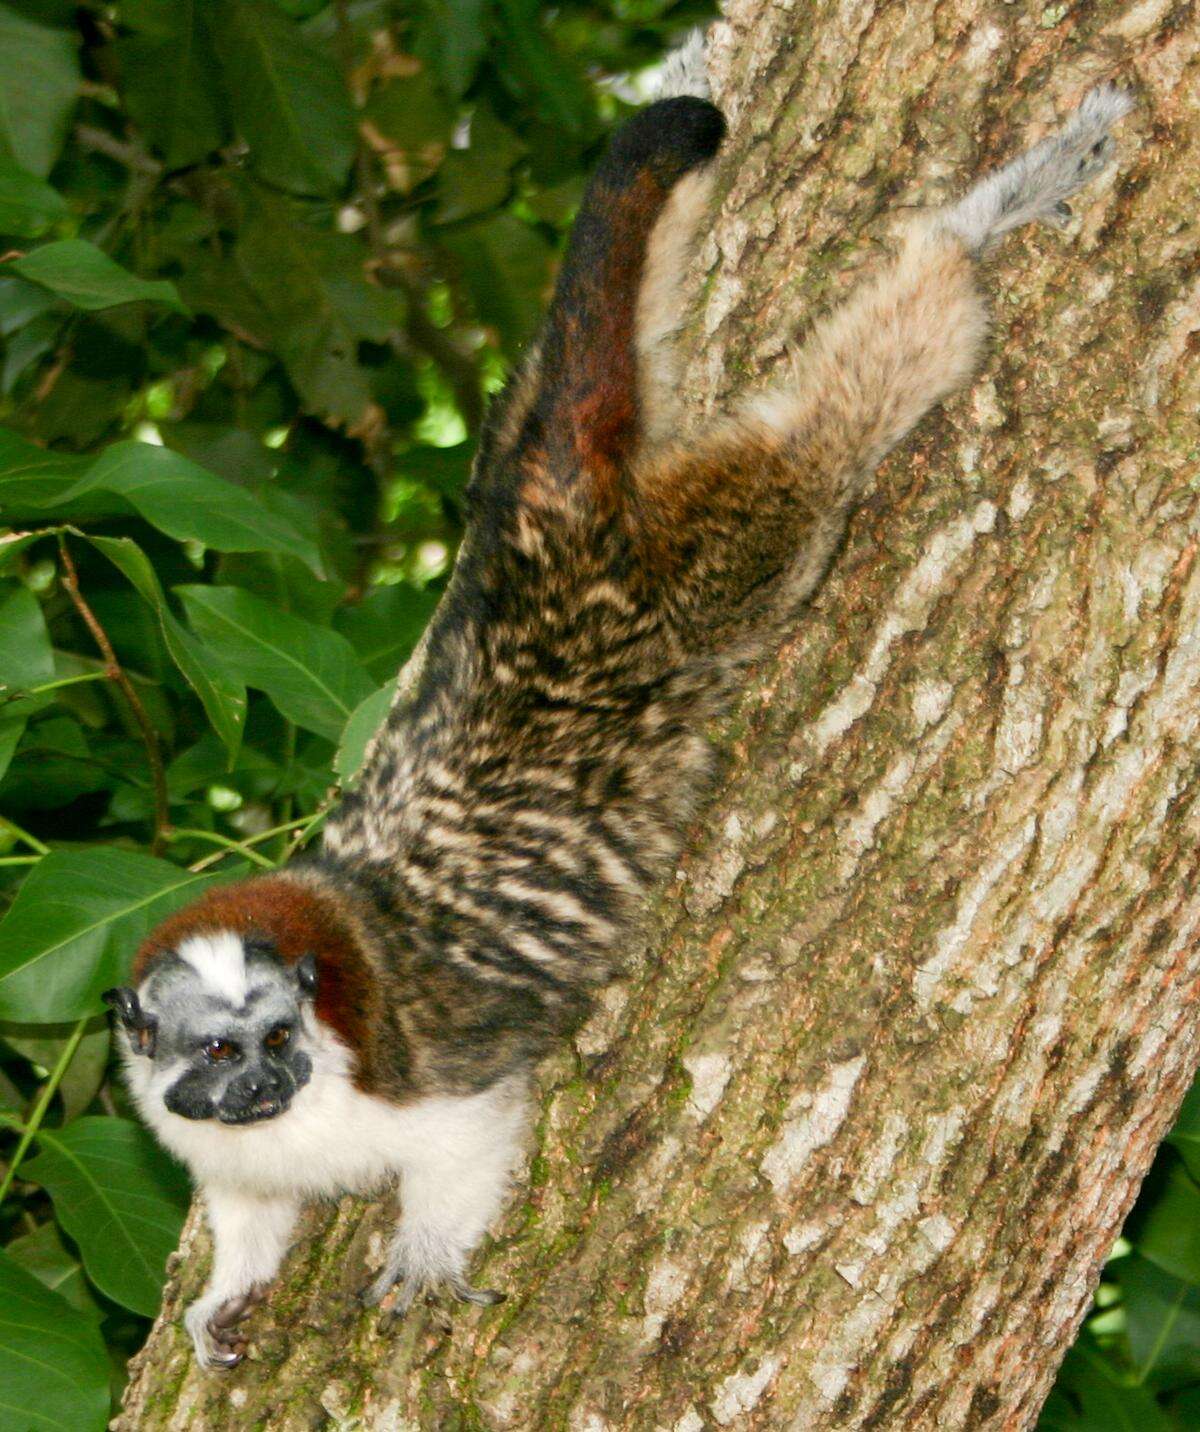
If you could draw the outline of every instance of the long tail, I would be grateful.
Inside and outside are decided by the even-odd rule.
[[[723,116],[710,102],[691,96],[679,96],[649,105],[618,131],[587,188],[559,276],[542,343],[538,367],[541,379],[513,454],[535,462],[550,481],[569,484],[578,477],[589,478],[598,492],[613,484],[635,445],[638,429],[635,317],[648,237],[676,182],[714,155],[726,131]]]

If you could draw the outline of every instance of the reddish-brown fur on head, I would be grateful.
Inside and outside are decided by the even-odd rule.
[[[355,1053],[364,1050],[369,1030],[379,1025],[378,995],[361,944],[352,925],[333,898],[307,882],[282,875],[270,875],[216,887],[194,903],[166,919],[145,939],[136,956],[131,977],[139,985],[157,959],[174,951],[188,938],[227,930],[245,938],[255,936],[269,940],[285,964],[293,965],[309,952],[315,956],[318,972],[315,1012]]]

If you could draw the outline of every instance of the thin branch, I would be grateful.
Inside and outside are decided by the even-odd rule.
[[[248,843],[226,836],[220,833],[199,828],[187,828],[173,827],[170,833],[171,841],[186,839],[204,840],[222,847],[222,853],[240,853],[252,862],[265,869],[274,869],[276,863],[250,847]]]
[[[385,251],[377,256],[377,275],[382,286],[396,288],[404,293],[407,301],[407,332],[411,342],[435,362],[443,370],[453,389],[456,402],[471,433],[477,435],[482,424],[485,406],[477,369],[470,357],[442,330],[429,319],[425,311],[425,295],[401,265],[399,258]]]
[[[50,853],[50,847],[6,816],[0,814],[0,829],[6,830],[36,852],[40,857]]]
[[[130,707],[141,733],[152,777],[155,804],[154,833],[150,848],[152,855],[160,855],[166,843],[170,824],[167,782],[157,734],[141,700],[119,662],[108,636],[81,593],[76,570],[65,537],[60,534],[58,540],[63,569],[63,585],[81,618],[91,633],[105,660],[107,677],[118,686]]]
[[[100,128],[85,124],[76,126],[75,137],[84,148],[100,153],[137,172],[157,176],[163,174],[164,166],[143,149],[122,140]]]
[[[51,1101],[79,1046],[85,1029],[92,1016],[88,1015],[79,1019],[66,1041],[54,1068],[42,1089],[34,1109],[25,1123],[5,1118],[4,1122],[10,1127],[21,1130],[21,1137],[0,1186],[0,1205],[10,1192],[18,1169],[30,1145],[40,1128]]]
[[[248,837],[241,841],[231,841],[228,849],[223,849],[200,859],[187,867],[194,873],[198,873],[219,861],[229,854],[240,853],[251,857],[250,847],[260,844],[281,834],[296,831],[301,841],[312,827],[328,813],[331,803],[320,808],[313,814],[298,818]],[[284,862],[267,861],[273,868]],[[297,842],[293,841],[289,854]]]

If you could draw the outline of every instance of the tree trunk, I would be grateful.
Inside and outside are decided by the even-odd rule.
[[[135,1364],[121,1428],[407,1429],[1022,1428],[1033,1423],[1131,1201],[1199,1061],[1200,785],[1194,751],[1200,707],[1200,436],[1200,236],[1200,49],[1191,0],[1033,7],[980,0],[791,4],[738,0],[717,43],[718,91],[732,118],[722,203],[701,261],[689,391],[709,406],[774,365],[789,325],[835,301],[877,257],[897,205],[934,202],[1039,136],[1099,78],[1118,77],[1139,99],[1118,138],[1119,166],[1078,200],[1069,233],[1021,231],[990,268],[997,337],[984,374],[887,464],[811,610],[720,733],[727,773],[652,921],[650,942],[571,1046],[547,1068],[532,1165],[474,1281],[509,1290],[498,1310],[420,1309],[385,1340],[352,1297],[380,1256],[388,1212],[352,1201],[312,1214],[269,1307],[255,1314],[250,1359],[231,1375],[199,1375],[177,1319],[206,1276],[207,1240],[193,1216],[155,1334]]]

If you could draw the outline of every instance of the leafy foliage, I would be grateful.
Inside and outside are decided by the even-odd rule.
[[[215,881],[280,863],[317,833],[340,780],[351,780],[436,601],[462,527],[461,499],[483,404],[539,321],[568,223],[600,141],[626,106],[603,76],[627,86],[704,14],[704,0],[591,0],[562,9],[496,0],[120,0],[111,4],[0,0],[0,641],[0,1386],[0,1430],[102,1428],[111,1410],[110,1380],[145,1334],[186,1209],[186,1180],[135,1119],[114,1066],[99,992],[122,979],[141,937],[165,914]]]
[[[708,10],[704,0],[349,0],[0,0],[0,608],[0,1311],[0,1432],[42,1426],[99,1430],[110,1413],[110,1378],[143,1337],[186,1205],[184,1180],[135,1120],[115,1071],[98,992],[122,976],[140,937],[164,914],[214,881],[280,863],[317,833],[336,781],[351,779],[434,604],[461,529],[461,497],[483,404],[538,323],[567,227],[598,145],[646,68]],[[1047,1412],[1046,1427],[1184,1426],[1200,1400],[1199,1108],[1190,1109],[1131,1227],[1135,1249],[1110,1265],[1098,1311]]]

